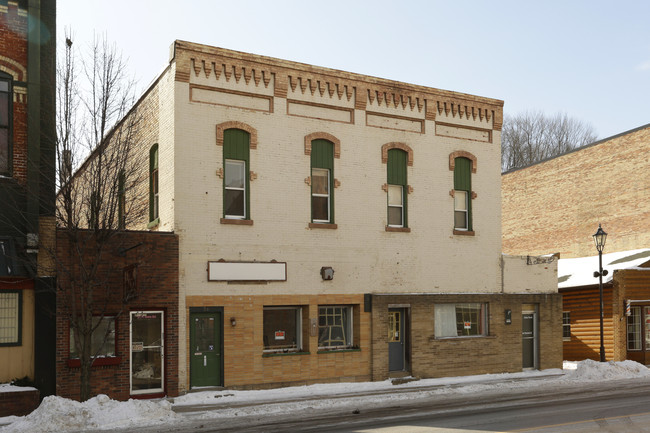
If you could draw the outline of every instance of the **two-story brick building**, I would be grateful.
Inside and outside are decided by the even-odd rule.
[[[55,110],[54,97],[55,67],[55,1],[44,2],[20,0],[0,2],[0,383],[24,377],[36,382],[44,394],[54,393],[54,331],[52,275],[53,267],[50,259],[54,244],[54,133]]]
[[[178,370],[180,391],[200,386],[263,387],[320,382],[374,380],[407,375],[423,377],[519,371],[523,368],[545,368],[561,366],[561,304],[555,283],[555,256],[535,258],[501,256],[500,137],[503,101],[420,86],[176,40],[172,46],[169,65],[138,103],[151,108],[144,151],[148,153],[149,213],[130,229],[173,231],[179,238],[179,291]]]

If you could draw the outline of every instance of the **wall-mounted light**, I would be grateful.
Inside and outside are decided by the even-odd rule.
[[[230,319],[230,323],[232,327],[235,327],[237,322],[236,323],[236,319],[235,317],[231,317]]]
[[[320,271],[321,275],[323,280],[331,280],[333,279],[334,271],[332,267],[322,267]]]

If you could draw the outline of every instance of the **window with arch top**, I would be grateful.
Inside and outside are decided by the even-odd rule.
[[[232,128],[224,130],[223,135],[223,165],[224,169],[223,196],[223,219],[250,220],[250,196],[249,192],[250,188],[249,170],[250,152],[250,133],[241,129]]]
[[[324,139],[316,139],[311,142],[311,204],[312,222],[319,224],[334,224],[334,202],[333,198],[334,182],[334,143]]]
[[[407,227],[407,168],[408,154],[404,150],[398,149],[390,149],[387,153],[387,215],[388,227],[401,228]]]
[[[472,189],[471,184],[472,162],[469,158],[463,157],[455,157],[454,162],[454,230],[460,231],[473,232],[472,213]]]

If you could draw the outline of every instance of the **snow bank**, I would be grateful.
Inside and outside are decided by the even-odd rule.
[[[629,360],[618,362],[611,361],[607,362],[600,362],[592,360],[585,360],[577,363],[575,369],[566,373],[563,380],[574,380],[586,382],[595,382],[604,380],[625,379],[643,377],[650,377],[650,369],[639,363]]]
[[[90,430],[133,427],[174,422],[181,418],[172,411],[170,403],[164,400],[158,401],[130,400],[126,402],[111,400],[108,396],[101,394],[82,403],[76,401],[54,396],[46,397],[38,408],[27,416],[18,418],[18,420],[0,430],[1,433],[26,432],[34,433],[47,432],[57,432],[81,430]]]

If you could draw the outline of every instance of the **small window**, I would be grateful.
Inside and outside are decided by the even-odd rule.
[[[333,174],[334,144],[328,140],[322,139],[316,139],[312,141],[311,152],[311,199],[312,223],[329,224],[334,224],[333,190],[334,182]]]
[[[224,131],[223,163],[224,171],[223,194],[223,218],[230,219],[248,220],[250,217],[250,203],[249,190],[250,186],[249,171],[250,145],[250,133],[240,129],[228,129]]]
[[[115,357],[115,317],[111,316],[105,316],[100,320],[100,316],[93,316],[93,326],[94,329],[91,338],[91,347],[90,352],[92,357]],[[70,329],[70,358],[74,359],[79,357],[75,342],[74,330]]]
[[[8,176],[11,175],[11,158],[12,149],[11,145],[12,129],[12,113],[13,109],[12,105],[13,101],[12,94],[12,78],[8,75],[0,72],[0,175]]]
[[[121,170],[119,174],[118,181],[118,229],[122,230],[125,229],[126,224],[125,221],[125,211],[126,207],[125,194],[125,175],[124,170]]]
[[[488,335],[487,324],[487,304],[483,303],[458,303],[456,304],[436,304],[434,308],[435,326],[434,332],[436,338],[482,336]]]
[[[570,340],[571,338],[571,327],[570,316],[570,312],[563,312],[562,315],[562,321],[563,339],[566,340]]]
[[[631,315],[627,317],[627,350],[642,350],[641,340],[642,332],[641,307],[631,307]]]
[[[472,231],[472,208],[471,197],[472,189],[471,184],[472,162],[470,159],[463,157],[457,157],[454,161],[454,229],[461,231]]]
[[[265,307],[263,313],[263,347],[265,352],[294,352],[302,350],[302,311],[300,307]]]
[[[150,149],[150,192],[149,203],[150,213],[149,217],[151,223],[155,221],[159,218],[159,160],[158,145],[156,144]]]
[[[352,347],[352,308],[348,306],[319,306],[319,336],[318,345],[319,349],[346,348]]]
[[[0,276],[10,276],[15,275],[16,271],[15,261],[16,255],[14,246],[13,239],[9,238],[0,238]]]
[[[17,346],[21,345],[22,317],[22,291],[4,290],[0,292],[0,346]]]

